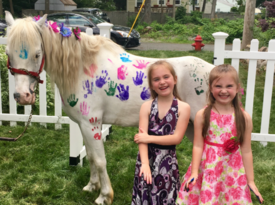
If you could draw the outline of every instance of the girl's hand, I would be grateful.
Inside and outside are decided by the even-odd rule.
[[[150,164],[142,164],[140,169],[140,173],[139,176],[141,177],[143,173],[143,177],[144,179],[147,183],[148,184],[152,184],[152,178],[151,171],[149,165]]]
[[[248,185],[251,191],[254,192],[254,193],[256,196],[259,202],[262,204],[264,200],[263,199],[256,186],[254,182],[255,181],[248,183]]]
[[[139,129],[139,133],[135,135],[134,139],[135,143],[140,144],[138,143],[143,143],[147,144],[149,143],[148,140],[149,135],[146,133],[140,128]]]
[[[198,177],[198,174],[191,174],[191,175],[185,184],[184,188],[185,186],[184,191],[188,192],[189,190],[189,184],[193,183],[191,184],[194,185],[195,185]]]

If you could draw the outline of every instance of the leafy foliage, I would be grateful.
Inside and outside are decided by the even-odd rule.
[[[76,6],[80,8],[83,7],[100,8],[100,9],[108,11],[116,10],[116,8],[115,4],[113,0],[100,0],[102,1],[96,0],[74,0],[74,2],[78,5]]]

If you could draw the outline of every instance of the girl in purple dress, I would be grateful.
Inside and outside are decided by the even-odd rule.
[[[177,77],[173,68],[167,61],[157,61],[148,68],[148,78],[151,95],[153,99],[144,103],[141,107],[139,121],[139,133],[135,135],[134,140],[139,145],[139,152],[137,158],[132,199],[132,205],[159,205],[163,204],[168,205],[174,205],[175,203],[180,186],[178,166],[176,155],[176,145],[181,142],[188,124],[190,115],[190,106],[186,103],[182,102],[178,94],[176,85],[177,81]]]

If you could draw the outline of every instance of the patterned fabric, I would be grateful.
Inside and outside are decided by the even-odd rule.
[[[180,185],[179,178],[178,164],[176,156],[176,145],[165,146],[153,144],[148,144],[148,151],[149,165],[151,170],[152,176],[152,184],[148,184],[144,181],[143,176],[139,177],[140,169],[141,165],[140,154],[138,153],[135,172],[134,184],[133,188],[132,201],[131,205],[174,205],[175,203]],[[148,134],[153,135],[168,135],[173,134],[175,129],[178,118],[178,102],[175,97],[173,101],[171,107],[163,119],[159,119],[158,115],[157,98],[152,102],[150,117],[149,115],[149,123]]]
[[[226,152],[222,146],[216,146],[204,143],[202,158],[199,169],[199,174],[197,182],[194,186],[191,183],[189,187],[190,188],[189,192],[184,191],[184,185],[191,175],[191,165],[190,165],[182,183],[176,203],[179,205],[196,205],[200,204],[219,205],[252,205],[252,202],[249,188],[247,184],[247,181],[242,159],[240,146],[231,153]],[[210,127],[205,140],[213,144],[214,143],[223,144],[231,138],[237,135],[235,123],[235,114],[227,115],[220,115],[211,110],[210,121]]]

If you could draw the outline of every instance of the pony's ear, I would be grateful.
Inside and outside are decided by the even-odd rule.
[[[44,14],[42,18],[40,18],[37,22],[40,27],[43,27],[41,26],[45,25],[45,23],[47,19],[47,14]]]
[[[10,26],[14,23],[14,19],[12,15],[9,11],[5,11],[5,19],[7,23],[8,26]]]

